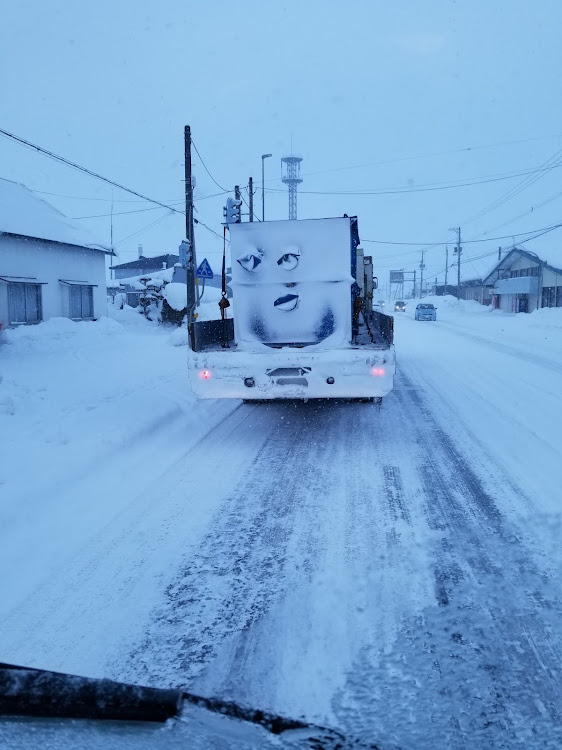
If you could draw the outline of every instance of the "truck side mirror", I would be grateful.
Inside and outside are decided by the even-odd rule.
[[[374,276],[373,279],[373,289],[377,289],[378,287],[378,277]]]

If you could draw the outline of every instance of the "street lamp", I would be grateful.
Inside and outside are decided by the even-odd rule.
[[[262,162],[262,221],[265,221],[265,200],[264,179],[264,163],[266,158],[270,158],[273,154],[265,154],[261,156]]]

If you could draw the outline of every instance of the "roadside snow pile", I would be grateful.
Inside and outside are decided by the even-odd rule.
[[[149,321],[136,310],[109,305],[111,318],[103,318],[96,322],[74,322],[63,318],[3,332],[0,351],[0,570],[17,572],[17,576],[4,576],[0,594],[0,621],[42,584],[62,576],[69,559],[95,538],[103,539],[116,519],[125,511],[134,516],[149,477],[175,472],[179,461],[185,461],[186,451],[239,404],[197,400],[189,387],[186,350],[173,344],[170,328]],[[180,328],[172,335],[178,338],[186,334]]]
[[[179,327],[169,336],[168,341],[174,346],[187,346],[189,343],[189,337],[187,327],[185,324]]]
[[[187,288],[185,284],[172,282],[166,285],[163,290],[163,297],[172,308],[177,311],[180,312],[186,308],[187,304]]]
[[[72,341],[84,347],[97,339],[124,334],[123,327],[106,316],[95,322],[77,322],[61,317],[51,319],[38,325],[23,326],[13,329],[7,329],[3,334],[2,343],[17,347],[19,351],[33,350],[38,351],[68,348]]]
[[[448,314],[474,315],[486,313],[490,313],[490,308],[479,303],[473,300],[460,300],[450,294],[445,296],[428,296],[421,299],[410,300],[406,301],[407,310],[413,315],[415,308],[418,304],[433,304],[438,310],[438,316],[443,313]]]
[[[562,329],[562,308],[543,308],[534,311],[529,315],[521,314],[515,317],[522,320],[527,326],[545,328]]]
[[[61,482],[69,466],[76,468],[125,445],[138,430],[168,414],[188,409],[195,399],[188,387],[185,353],[171,345],[167,331],[130,308],[118,310],[110,306],[113,319],[106,317],[94,322],[74,322],[65,318],[55,318],[35,326],[24,326],[3,332],[0,347],[0,430],[2,434],[2,456],[0,462],[0,485],[7,498],[21,497],[59,477]],[[35,471],[29,472],[31,455]]]
[[[433,296],[423,298],[422,302],[432,304],[437,308],[437,327],[442,326],[456,330],[466,336],[505,346],[516,346],[520,352],[524,352],[531,358],[536,354],[555,362],[562,362],[562,308],[542,308],[530,314],[522,313],[508,313],[485,306],[473,301],[459,300],[451,296],[440,297]],[[407,313],[410,318],[414,317],[415,308],[420,300],[410,300],[407,304]],[[401,315],[395,312],[395,319],[400,320]]]

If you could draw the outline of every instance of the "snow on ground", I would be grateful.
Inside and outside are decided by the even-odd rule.
[[[0,487],[4,501],[0,507],[0,526],[6,536],[0,545],[1,569],[19,572],[2,583],[0,616],[14,608],[35,585],[46,578],[93,533],[110,523],[130,499],[129,493],[143,486],[146,476],[164,471],[233,405],[217,403],[204,410],[190,392],[186,370],[187,351],[181,329],[162,327],[150,322],[130,307],[94,323],[78,323],[59,317],[39,325],[4,331],[0,348],[0,428],[1,434]]]
[[[195,402],[187,387],[183,331],[168,332],[128,309],[94,325],[57,321],[10,333],[0,351],[3,451],[1,471],[0,567],[13,572],[0,591],[0,659],[32,665],[163,686],[176,686],[336,727],[387,748],[486,748],[508,750],[562,746],[560,703],[562,661],[561,440],[562,329],[559,310],[515,316],[492,312],[476,305],[439,297],[437,322],[414,322],[412,302],[395,320],[398,369],[395,388],[379,411],[372,405],[343,403],[243,405],[238,402]],[[216,308],[217,294],[208,296],[202,318]]]

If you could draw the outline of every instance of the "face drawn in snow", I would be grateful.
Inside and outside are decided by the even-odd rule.
[[[283,269],[289,271],[294,270],[298,266],[300,259],[301,252],[299,247],[293,246],[295,247],[290,247],[284,248],[285,252],[279,259],[276,263]]]
[[[262,251],[256,248],[256,251],[245,255],[237,259],[237,262],[246,270],[250,271],[254,271],[257,267],[262,261],[264,255]]]
[[[298,305],[299,301],[299,295],[293,294],[288,294],[278,298],[274,302],[274,307],[279,310],[286,311],[291,311],[295,309]]]

